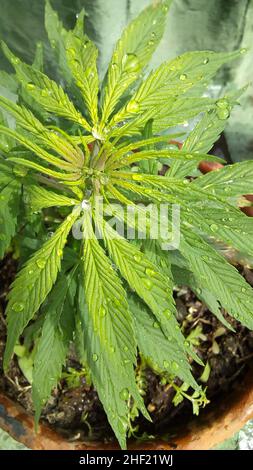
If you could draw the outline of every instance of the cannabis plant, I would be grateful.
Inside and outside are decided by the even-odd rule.
[[[141,356],[157,372],[173,379],[177,377],[196,397],[202,392],[191,373],[191,360],[201,362],[180,329],[173,294],[173,286],[188,285],[226,327],[232,328],[223,315],[223,309],[247,327],[253,329],[253,291],[237,270],[227,261],[218,248],[221,243],[247,255],[253,256],[253,221],[238,209],[238,199],[253,190],[253,161],[230,165],[206,175],[199,175],[198,166],[201,160],[220,161],[208,153],[224,128],[227,120],[242,91],[215,99],[204,96],[204,91],[219,68],[226,62],[240,57],[244,50],[228,53],[188,52],[148,73],[145,68],[162,37],[170,1],[159,1],[148,7],[126,27],[114,50],[106,76],[100,85],[97,66],[98,50],[83,31],[84,12],[80,13],[73,31],[66,31],[49,3],[46,3],[46,28],[58,66],[53,80],[44,73],[42,45],[38,46],[34,64],[25,64],[2,43],[2,50],[16,72],[11,74],[1,73],[1,124],[0,189],[1,209],[0,251],[2,258],[10,246],[21,265],[8,296],[7,316],[8,334],[4,360],[6,371],[19,341],[32,353],[32,392],[37,423],[43,407],[60,378],[70,346],[87,369],[120,445],[125,448],[130,413],[133,408],[150,419],[136,382],[135,365]],[[173,236],[173,228],[180,209],[180,234]],[[151,207],[166,209],[161,216],[146,210]],[[124,225],[124,231],[116,230],[117,222]],[[159,218],[157,234],[152,234]],[[169,229],[164,232],[165,219]]]

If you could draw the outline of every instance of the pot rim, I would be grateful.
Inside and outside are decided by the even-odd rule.
[[[212,407],[208,408],[198,416],[189,421],[186,426],[178,432],[177,436],[173,437],[170,442],[165,442],[158,439],[151,441],[144,442],[130,441],[127,450],[210,450],[231,437],[242,428],[247,421],[253,418],[253,363],[245,376],[235,389],[216,404],[214,402]],[[37,434],[34,430],[33,416],[27,413],[23,407],[0,392],[0,427],[18,441],[33,450],[94,450],[114,450],[119,449],[117,442],[107,443],[96,441],[69,441],[59,433],[53,429],[47,424],[43,423],[39,425]]]

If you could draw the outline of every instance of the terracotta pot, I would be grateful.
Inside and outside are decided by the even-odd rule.
[[[253,418],[253,370],[250,370],[234,391],[224,397],[217,402],[203,410],[199,417],[196,417],[182,427],[178,429],[175,435],[167,442],[157,440],[143,443],[130,442],[127,449],[146,450],[209,450],[231,437],[242,428],[248,420]],[[34,450],[107,450],[118,449],[118,445],[114,443],[107,444],[99,442],[89,442],[81,441],[70,442],[48,426],[44,424],[40,424],[37,435],[34,431],[33,417],[27,414],[22,407],[5,396],[0,394],[0,427],[7,432],[14,438],[28,447]]]

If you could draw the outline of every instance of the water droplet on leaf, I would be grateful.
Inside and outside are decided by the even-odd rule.
[[[46,263],[47,262],[43,259],[38,259],[36,262],[37,266],[41,269],[43,269],[45,267]]]
[[[149,268],[145,268],[147,269],[145,271],[148,276],[153,277],[157,275],[157,272]]]
[[[143,282],[144,286],[149,290],[151,289],[153,284],[152,283],[149,279],[144,279]]]
[[[140,64],[137,56],[135,55],[137,54],[128,53],[130,54],[126,54],[123,59],[124,64],[124,68],[126,72],[136,72],[139,70],[140,66]]]
[[[24,304],[20,303],[14,303],[13,307],[11,308],[16,312],[20,312],[24,310]]]
[[[220,120],[225,120],[229,118],[230,114],[230,113],[229,109],[225,108],[219,108],[217,111],[217,115]]]
[[[180,78],[181,81],[183,81],[187,79],[187,75],[185,74],[181,74],[179,78]]]
[[[218,226],[216,224],[212,224],[211,223],[210,228],[212,232],[216,232],[218,230]]]
[[[128,400],[129,396],[129,392],[127,388],[125,388],[121,390],[120,394],[120,398],[123,400]]]

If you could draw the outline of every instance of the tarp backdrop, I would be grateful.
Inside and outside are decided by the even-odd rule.
[[[253,0],[174,0],[172,5],[164,38],[152,61],[152,67],[156,66],[162,61],[188,50],[197,50],[206,49],[227,51],[242,47],[248,47],[249,51],[245,59],[238,63],[232,64],[230,69],[226,69],[219,77],[219,82],[222,86],[226,85],[241,87],[252,80],[253,72]],[[86,28],[88,34],[96,43],[100,52],[100,70],[103,75],[114,45],[122,29],[132,17],[133,17],[152,0],[51,0],[51,4],[58,12],[66,27],[73,26],[76,14],[84,7],[87,13]],[[46,35],[44,27],[44,0],[0,0],[0,35],[16,53],[31,63],[34,54],[36,42],[41,41],[46,42]],[[242,105],[234,111],[226,132],[233,161],[253,157],[253,87],[251,83],[242,100]],[[1,54],[0,67],[8,67]]]

